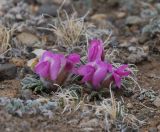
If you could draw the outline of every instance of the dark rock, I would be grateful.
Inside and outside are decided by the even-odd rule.
[[[11,64],[0,64],[0,81],[7,79],[14,79],[15,78],[17,73],[17,69],[15,65]]]
[[[37,15],[47,14],[55,17],[56,15],[57,17],[57,11],[58,7],[54,5],[50,4],[44,4],[46,5],[42,5],[37,12]]]
[[[32,4],[37,4],[37,0],[24,0],[25,3]]]
[[[115,7],[119,5],[119,0],[108,0],[107,3],[107,5],[111,7]]]

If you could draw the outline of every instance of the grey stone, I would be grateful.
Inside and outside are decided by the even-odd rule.
[[[137,16],[131,16],[127,17],[126,21],[126,25],[138,25],[143,23],[143,19]]]
[[[160,33],[160,17],[155,17],[155,18],[151,20],[149,24],[145,26],[142,30],[142,34],[145,35],[149,36],[150,37],[154,36],[159,33]]]
[[[22,121],[20,125],[21,128],[23,128],[23,130],[27,131],[31,131],[30,130],[31,125],[26,121]]]
[[[15,65],[13,64],[8,64],[10,63],[6,64],[0,64],[0,81],[10,79],[14,79],[15,78],[17,73],[17,69]]]
[[[158,132],[157,128],[151,127],[153,128],[149,128],[148,132]]]
[[[23,18],[21,14],[16,14],[16,19],[19,20],[23,20]]]
[[[127,106],[128,109],[132,109],[133,107],[132,103],[128,103]]]
[[[158,12],[159,14],[160,12],[160,3],[156,3],[155,6]]]
[[[141,57],[140,59],[139,56],[136,54],[130,54],[127,59],[127,61],[135,64],[135,62],[136,64],[138,60],[138,62],[141,61]]]
[[[140,62],[144,60],[147,60],[148,58],[148,53],[146,53],[142,50],[138,48],[137,47],[137,51],[136,52],[129,55],[127,59],[128,62],[131,63],[135,63],[133,64]]]
[[[140,12],[139,7],[142,5],[137,3],[140,3],[136,1],[140,1],[138,0],[119,0],[121,6],[126,9],[128,13],[140,14],[138,13]]]
[[[144,10],[142,10],[141,15],[142,18],[152,18],[158,15],[158,12],[156,10],[146,9]]]
[[[156,107],[160,107],[160,98],[158,96],[154,101],[153,103]]]
[[[92,128],[83,128],[82,127],[81,132],[93,132],[95,130]]]
[[[129,52],[135,53],[136,51],[136,47],[135,46],[131,46],[129,47],[128,48]]]
[[[55,17],[56,15],[57,17],[57,13],[58,7],[54,5],[50,4],[45,4],[41,6],[37,12],[38,15],[47,14]]]
[[[123,128],[122,131],[123,132],[139,132],[138,129],[134,128],[128,126],[128,127]]]
[[[52,3],[59,5],[61,5],[62,4],[64,0],[37,0],[38,3],[43,4],[54,4]],[[71,2],[71,0],[65,0],[64,6],[69,5]]]
[[[99,123],[98,119],[94,118],[96,119],[90,119],[92,120],[82,122],[80,125],[81,128],[96,127],[100,124]]]
[[[21,98],[27,100],[32,98],[32,91],[29,89],[24,89],[22,90],[21,91]]]
[[[139,39],[139,41],[138,39],[139,44],[143,44],[149,40],[149,37],[147,35],[143,34]]]
[[[79,120],[77,119],[73,119],[69,121],[68,120],[68,124],[73,125],[77,125],[79,122]]]

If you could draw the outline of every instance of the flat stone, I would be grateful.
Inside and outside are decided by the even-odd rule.
[[[129,16],[128,18],[127,16],[126,23],[128,25],[138,25],[142,23],[143,22],[142,18],[141,18],[137,16]]]
[[[23,44],[27,46],[32,46],[37,43],[40,43],[39,38],[35,35],[31,33],[27,32],[23,32],[21,33],[16,36],[18,40],[19,41]]]

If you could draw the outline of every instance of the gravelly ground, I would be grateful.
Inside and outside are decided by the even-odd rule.
[[[36,105],[30,109],[26,108],[26,100],[31,100],[42,99],[41,95],[37,95],[30,91],[21,91],[21,87],[20,82],[26,74],[33,74],[26,66],[26,61],[30,59],[34,56],[31,52],[33,48],[38,47],[48,49],[59,50],[63,52],[68,52],[62,47],[58,47],[56,44],[56,39],[52,32],[41,29],[37,27],[47,27],[47,23],[54,24],[54,20],[49,17],[43,17],[39,14],[46,13],[55,17],[57,17],[56,11],[60,5],[56,0],[50,0],[51,4],[44,0],[23,1],[17,0],[1,0],[0,5],[0,23],[5,26],[11,28],[15,28],[16,30],[13,35],[10,42],[14,48],[6,56],[5,59],[2,55],[0,59],[0,64],[6,64],[8,65],[13,64],[17,67],[18,74],[14,76],[9,73],[5,73],[5,76],[0,78],[0,96],[2,100],[0,100],[0,131],[6,132],[45,131],[58,131],[63,132],[72,131],[76,132],[83,131],[105,131],[104,122],[101,118],[96,117],[92,112],[84,113],[80,110],[74,113],[68,114],[66,113],[62,114],[62,109],[57,106],[53,108],[44,101],[42,105]],[[127,108],[128,112],[136,116],[140,120],[144,120],[146,124],[141,125],[136,129],[130,126],[127,127],[123,124],[119,123],[119,128],[114,128],[117,126],[111,125],[111,131],[118,131],[129,132],[133,131],[152,132],[156,132],[160,131],[160,87],[159,83],[160,79],[160,45],[159,40],[160,26],[160,1],[156,0],[109,0],[105,1],[103,0],[99,1],[93,0],[92,6],[90,0],[82,1],[75,1],[67,4],[63,7],[69,12],[71,12],[71,3],[73,4],[80,15],[84,13],[87,9],[91,8],[91,12],[86,19],[87,22],[91,22],[97,26],[97,28],[107,29],[108,33],[112,29],[112,34],[109,40],[107,50],[118,50],[119,54],[112,60],[116,62],[136,64],[139,70],[138,75],[138,81],[141,87],[145,92],[141,93],[137,92],[127,95],[120,93],[125,102],[124,104]],[[14,105],[14,100],[18,100],[20,98],[22,102],[20,106],[15,105],[15,109],[9,106]],[[27,110],[25,112],[19,111],[25,107]],[[52,98],[49,96],[42,96],[46,98]],[[2,68],[0,65],[0,74]],[[12,76],[13,79],[7,79]],[[14,55],[11,58],[10,55]],[[83,11],[81,10],[83,6]]]

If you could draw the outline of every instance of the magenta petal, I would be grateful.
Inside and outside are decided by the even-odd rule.
[[[61,66],[62,69],[66,64],[66,59],[64,55],[62,54],[56,54],[54,55],[57,60],[60,60]]]
[[[92,79],[93,73],[94,75],[95,68],[89,65],[84,65],[86,66],[82,66],[78,69],[78,73],[83,76],[82,82],[85,82],[93,80]]]
[[[122,71],[124,72],[120,71],[115,71],[115,74],[116,72],[119,76],[123,77],[121,76],[128,76],[130,73],[130,71]]]
[[[35,66],[35,72],[41,76],[44,77],[48,77],[49,75],[49,69],[50,63],[47,61],[39,63]]]
[[[52,80],[56,80],[60,71],[61,67],[61,61],[59,56],[54,56],[54,60],[52,60],[50,67],[50,77]]]
[[[74,53],[72,54],[71,54],[67,56],[67,60],[73,63],[74,64],[78,63],[80,60],[80,55],[79,55],[75,53]]]
[[[120,88],[121,84],[121,80],[120,76],[115,73],[114,72],[113,76],[117,87]]]
[[[103,50],[103,45],[102,41],[97,39],[94,39],[90,41],[88,51],[88,59],[89,63],[91,61],[97,60],[101,60],[102,58],[103,53],[104,49]]]
[[[112,65],[108,63],[107,66],[108,72],[113,72],[113,66]]]
[[[92,82],[95,87],[99,87],[99,86],[102,80],[103,81],[105,79],[107,72],[108,69],[107,68],[105,64],[104,63],[100,63],[102,64],[98,65],[97,69],[94,74],[93,77]]]
[[[130,71],[125,71],[126,68],[128,68],[128,65],[123,65],[121,66],[115,70],[116,73],[121,76],[128,76],[130,73]]]
[[[65,70],[70,71],[73,69],[73,64],[70,62],[68,60],[65,66]]]
[[[128,65],[124,64],[126,65],[122,65],[116,70],[124,71],[127,67],[128,69]]]
[[[69,71],[71,71],[73,69],[74,65],[80,61],[80,56],[78,54],[74,53],[67,56],[67,62],[65,66],[65,69]]]
[[[53,57],[53,53],[49,51],[45,51],[42,56],[40,60],[40,62],[44,61],[48,61]]]

